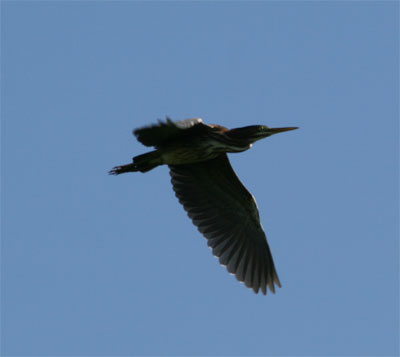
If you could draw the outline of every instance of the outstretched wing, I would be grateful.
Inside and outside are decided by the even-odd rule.
[[[212,249],[214,255],[218,257],[221,264],[226,265],[229,272],[235,274],[238,280],[243,282],[257,294],[260,289],[266,295],[267,285],[271,291],[275,292],[275,285],[281,286],[275,269],[272,256],[263,230],[260,221],[257,205],[255,199],[239,180],[232,168],[226,154],[221,154],[217,158],[199,163],[183,165],[170,165],[171,181],[177,197],[198,229],[208,240],[208,244]]]
[[[204,124],[201,118],[195,118],[178,121],[173,121],[167,117],[165,122],[159,121],[158,124],[153,125],[137,129],[133,132],[136,137],[138,141],[147,146],[153,146],[157,148],[162,146],[182,135],[185,135],[185,131],[196,126],[209,127],[205,124]]]

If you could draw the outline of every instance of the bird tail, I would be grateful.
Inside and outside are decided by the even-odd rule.
[[[160,152],[158,150],[140,155],[133,158],[133,163],[114,167],[113,169],[108,172],[112,175],[117,175],[128,172],[137,172],[139,171],[143,173],[149,171],[158,166],[162,164],[162,158]]]

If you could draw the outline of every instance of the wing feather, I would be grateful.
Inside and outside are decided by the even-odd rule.
[[[222,154],[215,159],[194,164],[182,165],[170,165],[171,181],[177,197],[200,232],[206,237],[214,255],[218,257],[221,264],[226,266],[229,272],[235,274],[238,280],[244,282],[246,286],[253,289],[257,294],[260,289],[266,295],[268,286],[270,291],[275,292],[275,284],[280,287],[280,284],[266,237],[261,225],[256,201],[249,191],[242,184],[232,169],[226,154]]]
[[[210,127],[206,124],[204,124],[201,118],[195,118],[187,119],[179,121],[173,121],[167,117],[165,122],[160,120],[157,124],[140,128],[134,130],[133,133],[136,136],[137,140],[146,146],[152,146],[159,148],[166,145],[170,142],[181,136],[187,135],[192,130],[196,127],[198,127],[194,130],[201,130]]]

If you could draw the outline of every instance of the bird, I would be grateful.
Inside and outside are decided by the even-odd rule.
[[[140,172],[145,173],[161,165],[168,165],[170,171],[171,181],[175,194],[194,224],[207,240],[213,254],[218,258],[221,265],[226,266],[228,272],[235,275],[238,281],[242,282],[256,293],[260,291],[266,296],[268,289],[275,294],[275,286],[281,287],[267,239],[261,223],[256,200],[241,182],[231,166],[227,153],[238,153],[250,149],[255,142],[275,134],[298,129],[298,127],[271,128],[264,125],[253,125],[231,129],[215,124],[205,124],[201,118],[195,118],[173,121],[168,116],[165,121],[159,120],[157,124],[136,129],[132,132],[139,142],[148,147],[155,147],[153,151],[133,157],[132,163],[115,167],[108,173],[115,175],[131,172]]]

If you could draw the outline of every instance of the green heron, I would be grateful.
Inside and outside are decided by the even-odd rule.
[[[229,130],[221,125],[207,125],[199,118],[172,122],[167,116],[166,122],[159,121],[158,124],[133,130],[137,140],[146,146],[155,147],[156,150],[134,157],[132,163],[114,167],[109,173],[115,175],[130,172],[146,172],[160,165],[169,165],[172,185],[177,197],[198,229],[208,241],[214,255],[219,258],[219,262],[227,267],[229,272],[236,275],[237,279],[257,293],[261,290],[265,296],[268,288],[275,293],[275,285],[281,286],[261,223],[255,199],[237,177],[228,160],[227,153],[241,152],[249,149],[254,142],[277,133],[297,129],[297,127],[275,128],[260,125],[248,126]]]

